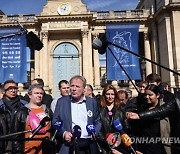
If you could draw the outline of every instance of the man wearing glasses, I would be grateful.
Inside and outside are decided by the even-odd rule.
[[[3,121],[1,121],[0,126],[3,131],[4,132],[0,134],[2,135],[6,135],[13,132],[14,127],[13,120],[14,115],[20,107],[21,107],[28,103],[28,102],[25,101],[20,99],[20,96],[18,96],[18,86],[16,82],[12,80],[8,80],[4,82],[3,87],[3,96],[1,100],[0,98],[0,114],[3,115],[4,115]],[[13,143],[9,142],[4,142],[0,148],[3,148],[0,150],[6,153],[10,153],[12,152],[11,150],[12,146],[10,145]],[[1,124],[4,123],[8,125]],[[0,141],[1,143],[3,142],[1,141]]]

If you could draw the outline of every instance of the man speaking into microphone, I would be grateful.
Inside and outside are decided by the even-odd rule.
[[[63,120],[64,124],[64,125],[60,132],[58,132],[58,136],[59,136],[64,139],[64,141],[59,152],[59,154],[67,154],[71,153],[72,145],[74,141],[73,133],[72,132],[73,128],[77,125],[81,128],[81,137],[76,139],[79,154],[91,153],[95,153],[91,151],[91,147],[90,138],[87,131],[86,132],[86,127],[88,123],[91,123],[95,125],[97,131],[100,130],[101,125],[100,121],[99,114],[97,107],[97,103],[94,99],[87,97],[84,95],[84,91],[86,84],[86,80],[83,76],[77,75],[70,79],[70,89],[71,95],[62,97],[58,99],[56,107],[53,118],[53,122],[57,121],[59,118]]]
[[[32,154],[36,153],[40,154],[43,153],[42,144],[43,144],[41,139],[50,138],[50,130],[51,122],[50,122],[52,115],[52,111],[43,104],[41,103],[44,92],[44,90],[42,86],[35,84],[36,85],[31,85],[28,90],[28,94],[30,99],[30,102],[26,105],[18,110],[15,116],[14,128],[15,132],[20,132],[26,130],[31,130],[33,131],[23,134],[19,135],[16,137],[22,139],[26,138],[29,139],[33,139],[38,138],[38,140],[22,140],[13,142],[13,152],[18,153],[25,153]]]

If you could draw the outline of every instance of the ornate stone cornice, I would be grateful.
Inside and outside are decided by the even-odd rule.
[[[36,16],[39,21],[42,20],[42,21],[57,20],[87,20],[92,19],[93,15],[91,14],[85,15],[87,14],[83,15],[64,15],[66,16],[54,15],[52,16],[48,15]]]

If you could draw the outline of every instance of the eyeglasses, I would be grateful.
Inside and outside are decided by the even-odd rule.
[[[16,90],[17,92],[18,88],[18,87],[11,86],[6,89],[5,90],[5,91],[9,91]]]

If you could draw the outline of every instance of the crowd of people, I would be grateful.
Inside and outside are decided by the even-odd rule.
[[[23,96],[18,95],[18,86],[16,82],[12,80],[6,80],[0,88],[1,95],[0,102],[0,154],[24,153],[33,154],[55,153],[64,154],[111,154],[129,154],[133,153],[142,154],[180,154],[180,143],[179,139],[180,135],[180,97],[177,92],[175,95],[169,91],[169,87],[167,83],[161,83],[161,77],[157,74],[151,74],[146,77],[146,81],[139,82],[139,91],[137,96],[132,96],[131,90],[119,90],[111,84],[107,84],[103,89],[102,93],[98,93],[98,95],[94,95],[92,86],[86,83],[86,79],[82,76],[78,75],[72,77],[69,81],[65,80],[61,80],[58,85],[60,93],[58,98],[53,99],[51,95],[46,93],[43,88],[44,84],[43,80],[39,78],[35,78],[29,87],[27,94]]]

